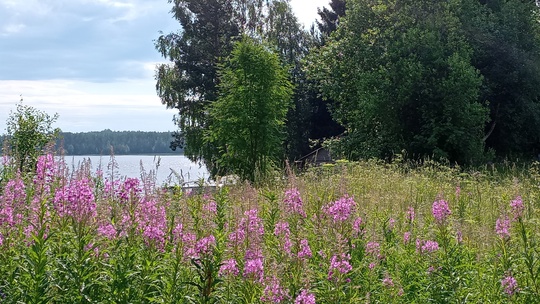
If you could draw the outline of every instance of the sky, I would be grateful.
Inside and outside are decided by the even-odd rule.
[[[10,112],[15,110],[17,104],[22,98],[24,103],[52,115],[57,112],[59,117],[53,127],[58,127],[67,132],[83,132],[110,129],[116,131],[130,130],[137,131],[172,131],[176,129],[172,119],[177,112],[166,108],[156,95],[154,73],[156,64],[166,62],[155,49],[153,41],[159,36],[159,32],[168,33],[178,31],[179,25],[169,12],[172,6],[167,0],[0,0],[0,134],[6,133],[6,121]],[[329,0],[291,0],[291,5],[301,23],[308,28],[316,19],[317,8],[328,4]]]

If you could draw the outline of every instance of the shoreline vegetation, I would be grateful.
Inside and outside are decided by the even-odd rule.
[[[526,166],[487,166],[471,171],[431,161],[415,164],[403,162],[387,163],[380,161],[338,162],[308,169],[297,175],[288,170],[256,186],[245,183],[225,186],[215,191],[166,191],[154,185],[150,176],[146,179],[110,179],[111,172],[92,172],[83,164],[72,173],[51,155],[39,156],[35,171],[23,175],[10,170],[13,166],[6,164],[0,182],[0,295],[2,303],[65,303],[79,301],[110,303],[282,303],[540,303],[539,203],[540,193],[540,164],[536,162]]]
[[[56,148],[63,148],[66,155],[110,155],[112,146],[115,155],[155,154],[172,154],[176,152],[170,148],[170,143],[172,139],[172,132],[154,132],[132,131],[112,131],[107,129],[102,131],[74,133],[68,132],[61,132],[56,142]],[[182,149],[176,150],[182,152]]]
[[[158,155],[183,154],[183,149],[178,147],[173,151],[170,145],[173,138],[171,132],[133,131],[112,131],[107,129],[102,131],[80,132],[59,132],[55,144],[55,148],[63,154],[67,156],[92,155],[111,155],[111,145],[115,155]],[[7,137],[6,135],[0,135],[0,142],[4,142]]]

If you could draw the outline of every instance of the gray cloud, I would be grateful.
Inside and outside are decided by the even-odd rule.
[[[40,1],[28,0],[23,1],[0,0],[0,57],[2,61],[0,68],[0,80],[26,80],[73,79],[103,82],[118,79],[147,77],[143,69],[134,68],[129,63],[133,61],[158,61],[160,57],[153,45],[153,39],[157,38],[161,29],[166,32],[177,29],[178,25],[168,13],[171,4],[165,1],[149,0],[102,1],[94,0],[44,0]]]
[[[153,41],[161,30],[166,33],[179,30],[179,25],[169,13],[172,4],[165,0],[0,0],[0,135],[5,131],[5,122],[10,110],[14,109],[22,93],[25,103],[51,114],[57,112],[60,116],[56,126],[66,131],[76,132],[108,129],[117,130],[150,130],[163,131],[176,129],[171,120],[176,111],[164,108],[155,92],[153,74],[154,64],[163,60],[154,48]],[[304,24],[310,24],[319,3],[329,0],[291,0],[293,7]]]

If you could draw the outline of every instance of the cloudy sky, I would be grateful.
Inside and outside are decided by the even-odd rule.
[[[172,118],[176,111],[166,109],[155,94],[154,66],[163,60],[154,48],[153,40],[157,38],[160,30],[166,33],[178,30],[179,26],[169,13],[171,6],[167,0],[0,0],[0,134],[5,132],[5,123],[10,111],[14,110],[22,95],[25,103],[51,114],[56,113],[60,116],[55,126],[65,131],[76,132],[93,131],[106,129],[119,130],[170,131],[175,129]],[[328,4],[329,0],[292,0],[291,4],[301,22],[309,27],[316,17],[317,8]]]

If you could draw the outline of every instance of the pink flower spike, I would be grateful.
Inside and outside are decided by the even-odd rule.
[[[515,293],[519,291],[517,281],[514,277],[510,276],[507,276],[501,280],[501,286],[504,290],[505,293],[510,296],[514,295]]]
[[[507,239],[510,238],[510,234],[509,230],[511,225],[510,221],[507,216],[504,216],[504,218],[502,217],[498,219],[497,218],[495,230],[498,236],[503,239]]]
[[[278,278],[274,277],[266,284],[263,294],[260,298],[262,302],[277,303],[282,303],[282,301],[288,300],[290,297],[288,293],[288,290],[281,286]]]
[[[408,207],[407,212],[407,219],[409,223],[413,223],[415,219],[415,209],[412,207]]]
[[[517,196],[516,199],[512,200],[510,205],[514,216],[514,220],[518,220],[519,219],[523,216],[524,208],[523,202],[521,196]]]
[[[383,285],[387,287],[393,287],[394,285],[394,283],[391,277],[390,277],[387,273],[382,281]]]
[[[237,276],[239,273],[239,271],[237,263],[235,259],[230,259],[225,261],[224,261],[221,267],[220,266],[219,275],[222,276]]]
[[[411,232],[405,232],[403,238],[403,240],[404,244],[408,244],[410,242]]]
[[[355,210],[356,206],[354,199],[348,196],[344,196],[338,200],[323,207],[323,211],[332,218],[334,223],[342,222],[347,220]]]
[[[300,215],[305,218],[306,214],[303,208],[303,202],[299,192],[298,189],[294,188],[286,191],[284,197],[283,201],[285,205],[287,211],[291,213],[292,214],[296,213]]]
[[[447,202],[446,201],[441,199],[442,200],[435,201],[432,206],[432,213],[434,217],[437,224],[443,224],[451,213]]]
[[[304,239],[300,241],[300,250],[298,253],[298,257],[301,259],[307,259],[312,257],[312,252],[308,243],[308,239]]]
[[[295,300],[294,304],[314,304],[316,303],[316,299],[314,294],[308,292],[308,290],[304,289],[302,289],[300,293]]]

